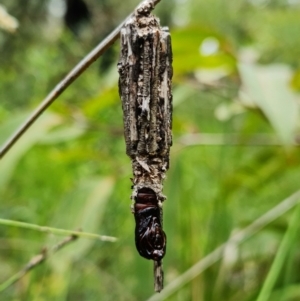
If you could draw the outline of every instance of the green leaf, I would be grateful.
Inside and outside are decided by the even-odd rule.
[[[273,300],[279,300],[290,301],[299,300],[300,296],[300,285],[298,284],[293,284],[291,285],[283,286],[282,288],[277,290],[272,293],[270,298],[269,299],[270,301]]]
[[[245,92],[256,105],[261,109],[272,125],[283,143],[290,144],[294,141],[294,135],[299,115],[296,97],[287,84],[291,74],[289,68],[284,65],[274,65],[262,66],[246,63],[239,64],[239,69],[242,80],[243,92]]]
[[[73,140],[79,138],[85,131],[85,129],[74,124],[72,125],[66,126],[52,131],[45,134],[39,141],[39,143],[46,144],[52,144]]]
[[[286,259],[291,246],[297,238],[299,234],[299,225],[300,209],[300,205],[294,210],[293,215],[290,221],[289,226],[283,238],[278,250],[275,258],[264,283],[257,299],[257,301],[268,301],[272,291],[278,278],[280,277],[280,273],[283,267],[284,263]]]
[[[175,30],[172,31],[172,48],[174,59],[173,64],[175,81],[177,81],[179,76],[185,73],[189,73],[192,71],[202,68],[217,68],[222,67],[232,72],[235,68],[236,61],[228,52],[228,43],[224,38],[219,36],[214,32],[200,26],[196,26],[194,27],[187,27]],[[201,44],[208,39],[212,39],[218,42],[219,46],[216,52],[210,55],[206,55],[201,52]]]
[[[31,127],[19,140],[0,161],[0,190],[4,189],[9,180],[12,175],[14,170],[22,156],[35,144],[52,128],[57,125],[61,123],[61,119],[58,114],[49,113],[45,113]],[[17,127],[24,119],[25,115],[24,114],[18,115],[2,125],[0,131],[0,141],[5,141],[8,137]],[[28,116],[28,113],[25,114]]]
[[[98,234],[106,204],[112,192],[114,185],[114,179],[110,177],[104,178],[92,178],[86,180],[80,184],[72,196],[73,196],[72,200],[66,197],[66,201],[59,207],[58,211],[66,213],[62,215],[59,215],[60,221],[66,227],[72,229],[76,229],[80,228],[84,231],[91,231]],[[67,268],[69,263],[70,263],[74,260],[84,257],[85,255],[95,243],[95,240],[81,239],[76,243],[76,247],[66,248],[63,250],[52,259],[52,263],[56,270],[61,271]],[[88,196],[85,199],[84,196]]]

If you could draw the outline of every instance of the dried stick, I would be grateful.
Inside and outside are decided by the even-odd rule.
[[[232,235],[232,236],[228,241],[217,248],[212,252],[203,258],[190,268],[170,283],[165,287],[161,294],[156,294],[151,297],[146,301],[160,301],[166,299],[178,290],[183,286],[188,283],[199,275],[219,260],[221,259],[227,246],[232,245],[237,246],[244,242],[269,224],[293,208],[300,203],[300,190],[291,195],[287,198],[280,202],[279,204],[257,219],[248,226]]]
[[[16,131],[5,143],[0,152],[0,159],[1,159],[38,118],[75,80],[95,61],[116,41],[119,36],[121,29],[125,23],[131,16],[131,14],[117,27],[99,44],[88,54],[66,75],[64,79],[60,81],[28,118]],[[153,9],[161,0],[145,0],[139,6],[149,7]]]
[[[98,239],[102,241],[105,241],[114,242],[118,239],[115,237],[100,235],[92,233],[77,231],[68,230],[39,225],[22,222],[12,220],[4,219],[0,219],[0,225],[13,226],[29,229],[42,232],[51,233],[57,235],[74,235],[80,237],[88,238],[93,239]]]
[[[4,291],[6,289],[18,281],[29,272],[36,267],[45,261],[48,257],[52,255],[64,247],[78,238],[78,236],[76,235],[72,235],[68,237],[67,237],[63,240],[51,248],[51,250],[47,250],[47,248],[43,248],[40,254],[37,255],[32,258],[24,267],[24,268],[0,285],[0,292]]]

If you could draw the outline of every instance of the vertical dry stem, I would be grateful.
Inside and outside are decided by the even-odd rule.
[[[121,52],[118,67],[120,76],[119,88],[124,116],[124,133],[126,145],[126,153],[132,159],[133,179],[133,190],[131,198],[134,202],[133,209],[136,221],[136,246],[141,256],[154,260],[155,291],[161,291],[163,284],[162,258],[166,249],[166,237],[162,229],[162,203],[165,199],[162,190],[166,172],[169,167],[169,155],[172,142],[171,128],[172,124],[172,97],[171,90],[172,68],[172,56],[170,35],[168,29],[160,27],[159,20],[150,13],[154,5],[146,2],[136,10],[134,16],[127,21],[121,31]]]

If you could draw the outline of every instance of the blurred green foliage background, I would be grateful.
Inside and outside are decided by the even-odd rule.
[[[164,205],[164,226],[168,239],[167,254],[164,261],[165,284],[170,283],[217,247],[228,240],[235,231],[244,227],[299,189],[300,157],[299,143],[300,37],[300,0],[162,0],[155,10],[163,25],[171,26],[174,60],[174,78],[173,91],[174,111],[173,130],[174,142],[171,155],[171,164],[164,191],[168,198]],[[121,107],[117,85],[118,77],[116,65],[120,45],[116,44],[78,79],[52,106],[0,162],[0,218],[69,229],[82,228],[86,231],[119,237],[116,243],[80,239],[59,252],[0,294],[0,299],[17,301],[146,300],[153,294],[152,263],[139,257],[134,245],[134,220],[130,210],[131,163],[125,152]],[[14,19],[0,17],[0,94],[0,144],[4,142],[46,95],[80,59],[133,10],[139,1],[85,0],[89,13],[74,27],[65,25],[66,3],[70,7],[73,1],[53,0],[1,0],[3,6]],[[299,209],[294,222],[288,227],[292,212],[284,215],[240,246],[227,250],[221,260],[184,286],[180,286],[167,300],[219,301],[244,301],[257,300],[286,231],[291,228],[295,234],[286,236],[284,262],[277,273],[271,295],[259,300],[292,301],[300,299]],[[50,247],[60,241],[61,237],[0,225],[0,284],[18,271],[44,246]]]

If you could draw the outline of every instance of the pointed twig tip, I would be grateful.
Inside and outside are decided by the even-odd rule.
[[[164,276],[163,270],[162,261],[154,261],[154,288],[155,292],[161,292],[163,288],[163,284]]]

